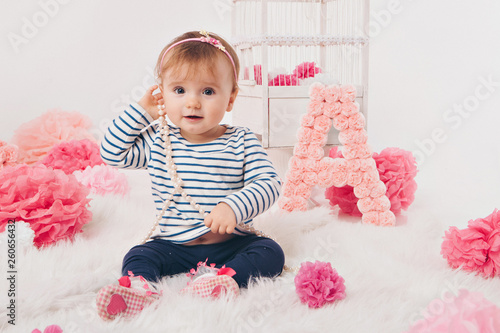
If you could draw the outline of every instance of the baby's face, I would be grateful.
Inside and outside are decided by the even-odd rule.
[[[200,66],[196,70],[196,75],[187,75],[189,68],[186,64],[175,76],[170,69],[166,71],[162,79],[162,91],[166,113],[171,122],[181,129],[181,135],[187,140],[194,143],[210,142],[225,133],[225,127],[219,125],[225,113],[231,111],[238,91],[233,92],[233,69],[226,59],[219,57],[216,62],[212,72]]]

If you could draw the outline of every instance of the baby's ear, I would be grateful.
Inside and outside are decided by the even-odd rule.
[[[236,90],[231,93],[227,108],[226,107],[226,112],[228,112],[232,111],[234,104],[234,102],[236,98],[239,91],[238,89],[234,89]]]

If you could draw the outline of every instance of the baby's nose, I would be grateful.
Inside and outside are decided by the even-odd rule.
[[[198,99],[194,96],[191,96],[186,99],[186,107],[189,108],[200,108],[201,106],[201,105]]]

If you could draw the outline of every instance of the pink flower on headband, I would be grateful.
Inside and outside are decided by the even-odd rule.
[[[199,32],[201,33],[200,34],[206,37],[200,37],[200,41],[208,43],[218,48],[223,51],[226,51],[225,48],[220,41],[212,37],[210,37],[208,32],[204,30],[203,30]]]

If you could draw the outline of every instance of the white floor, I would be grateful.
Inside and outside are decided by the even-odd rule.
[[[164,296],[160,302],[132,320],[105,323],[96,314],[95,297],[99,288],[115,281],[119,277],[121,261],[125,252],[139,240],[148,229],[153,219],[147,173],[138,171],[126,171],[132,190],[128,198],[94,197],[90,206],[95,217],[73,243],[62,243],[44,250],[27,249],[19,252],[17,291],[17,319],[15,328],[7,324],[6,307],[0,308],[0,330],[7,332],[26,332],[58,323],[66,332],[163,332],[222,332],[403,332],[417,321],[440,312],[425,310],[430,301],[443,306],[462,289],[479,292],[500,307],[500,278],[486,279],[469,273],[452,271],[439,253],[443,235],[450,225],[465,226],[468,220],[488,216],[499,203],[496,183],[499,164],[480,163],[480,169],[471,162],[450,168],[441,159],[442,167],[429,160],[417,178],[419,186],[414,204],[397,219],[397,226],[392,228],[363,225],[358,218],[340,216],[325,203],[305,213],[282,214],[274,208],[256,221],[257,226],[277,239],[285,251],[289,266],[296,266],[305,261],[328,261],[346,281],[346,300],[313,311],[300,303],[293,285],[294,273],[286,273],[276,280],[265,279],[243,291],[239,298],[233,301],[220,300],[212,302],[179,295],[178,291],[186,284],[188,278],[182,275],[162,280]],[[322,200],[322,189],[315,189],[314,196],[317,202]],[[7,279],[0,279],[1,290],[6,290]],[[5,305],[7,295],[3,292],[0,296],[0,303]],[[284,165],[273,156],[279,169]],[[441,170],[434,175],[434,168]]]

